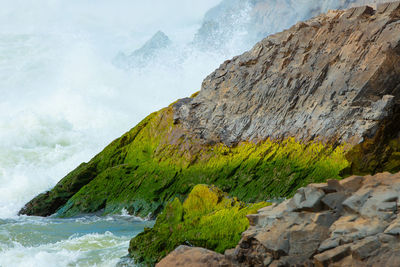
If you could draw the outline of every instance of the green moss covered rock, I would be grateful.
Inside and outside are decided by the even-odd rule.
[[[184,199],[196,184],[214,184],[230,195],[248,203],[252,203],[278,197],[289,197],[300,187],[316,182],[323,182],[329,179],[338,179],[350,174],[374,173],[384,171],[395,171],[399,169],[400,138],[387,134],[384,130],[393,128],[389,127],[383,128],[380,139],[367,140],[358,146],[336,145],[324,144],[320,142],[299,142],[292,138],[281,140],[267,140],[256,143],[252,142],[243,142],[230,147],[220,143],[209,145],[194,138],[173,121],[173,110],[171,106],[148,116],[134,128],[110,144],[89,162],[81,165],[58,183],[51,191],[41,194],[30,202],[21,210],[22,214],[47,216],[56,212],[60,216],[65,217],[88,213],[109,214],[119,212],[124,208],[132,214],[145,217],[151,214],[156,215],[162,210],[167,202],[175,198]]]
[[[132,214],[145,217],[151,214],[158,214],[167,202],[177,197],[183,200],[196,184],[214,184],[230,195],[238,198],[248,203],[262,201],[273,198],[290,196],[300,187],[312,182],[322,182],[328,179],[340,179],[340,171],[351,166],[345,156],[345,146],[335,146],[318,142],[301,143],[293,139],[279,140],[267,140],[260,142],[243,142],[231,147],[219,143],[211,145],[205,144],[189,135],[179,124],[174,124],[172,107],[171,106],[150,115],[130,131],[114,141],[88,163],[83,164],[64,178],[50,191],[40,195],[26,205],[21,213],[31,215],[49,215],[55,213],[62,217],[75,216],[81,214],[98,212],[102,214],[116,213],[125,208]]]
[[[227,249],[235,247],[240,239],[241,233],[247,229],[249,225],[246,215],[254,213],[259,209],[268,205],[268,203],[263,202],[255,204],[245,204],[239,201],[235,198],[231,198],[225,193],[214,186],[196,185],[183,203],[177,198],[167,204],[165,208],[159,216],[153,228],[148,228],[142,233],[131,240],[129,250],[131,256],[138,262],[144,265],[153,265],[164,257],[178,246],[183,244],[197,246],[207,248],[222,253]]]

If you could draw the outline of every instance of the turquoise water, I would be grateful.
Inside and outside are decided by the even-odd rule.
[[[145,221],[132,216],[121,215],[102,217],[92,216],[67,219],[32,217],[23,216],[12,219],[0,219],[0,266],[5,267],[22,266],[20,267],[71,266],[115,266],[121,257],[127,255],[129,240],[140,232],[146,227],[152,227],[153,221]]]

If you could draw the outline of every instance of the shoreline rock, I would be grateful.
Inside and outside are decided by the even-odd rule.
[[[400,265],[400,218],[399,214],[400,182],[400,174],[381,173],[374,176],[353,176],[340,181],[332,180],[322,184],[312,184],[304,188],[299,189],[292,199],[260,209],[257,214],[249,215],[250,228],[242,234],[242,238],[236,248],[225,251],[224,258],[220,255],[213,257],[219,261],[210,261],[208,266],[333,266],[381,266],[394,267]],[[159,267],[169,262],[176,262],[176,266],[187,266],[177,264],[185,261],[191,257],[191,251],[195,252],[199,248],[185,248],[183,253],[176,252],[172,253],[160,262]],[[202,262],[207,260],[208,252],[201,252],[204,257],[197,259]],[[314,209],[310,210],[308,203],[313,203]]]

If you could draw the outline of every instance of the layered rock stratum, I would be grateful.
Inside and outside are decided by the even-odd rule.
[[[378,5],[376,10],[367,6],[341,11],[331,11],[308,21],[302,22],[283,32],[266,38],[249,51],[224,63],[204,80],[201,91],[189,98],[182,99],[168,107],[150,115],[130,131],[114,141],[88,163],[84,163],[65,177],[51,190],[36,197],[21,210],[22,214],[47,216],[56,213],[60,216],[73,216],[78,214],[98,212],[107,213],[117,212],[124,208],[133,214],[143,216],[159,213],[167,202],[177,196],[184,198],[196,184],[214,184],[231,195],[247,202],[261,201],[275,197],[292,196],[299,187],[315,182],[322,182],[328,179],[338,179],[348,174],[370,174],[383,171],[395,172],[400,170],[400,98],[400,67],[400,2]]]
[[[312,184],[304,188],[300,188],[293,198],[280,203],[260,209],[257,214],[248,215],[251,227],[242,234],[242,238],[238,245],[235,249],[227,250],[224,255],[198,248],[184,247],[179,247],[156,266],[209,266],[385,266],[389,267],[400,266],[400,218],[399,214],[400,182],[400,174],[383,173],[373,176],[353,176],[340,181],[332,180],[322,184]]]
[[[200,93],[193,99],[184,99],[175,104],[174,118],[177,123],[181,122],[187,130],[207,142],[221,142],[230,145],[245,141],[260,141],[266,138],[279,139],[294,137],[299,140],[307,141],[315,139],[330,142],[357,144],[368,138],[374,137],[379,129],[385,127],[385,119],[396,115],[399,99],[400,82],[399,53],[400,49],[399,26],[397,22],[399,14],[398,3],[380,5],[377,11],[365,6],[344,11],[333,11],[305,22],[301,22],[284,32],[270,36],[259,43],[251,50],[222,64],[219,68],[204,80]]]

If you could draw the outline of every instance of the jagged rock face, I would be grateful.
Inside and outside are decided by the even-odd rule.
[[[354,8],[344,11],[332,11],[308,21],[299,23],[284,32],[270,36],[254,46],[252,50],[225,62],[214,72],[204,80],[200,93],[193,99],[182,100],[175,105],[174,119],[207,143],[221,142],[230,145],[247,140],[257,141],[269,138],[276,139],[292,137],[305,141],[316,139],[336,143],[358,144],[366,138],[373,137],[386,118],[392,117],[400,102],[400,2],[381,4],[376,11],[369,7]]]
[[[341,181],[331,180],[324,184],[312,184],[302,189],[291,199],[286,201],[281,204],[259,210],[258,214],[248,216],[252,226],[244,233],[241,241],[236,249],[227,252],[228,257],[238,265],[247,266],[280,266],[280,264],[299,265],[314,264],[318,266],[373,266],[377,264],[381,266],[399,266],[400,260],[399,218],[398,214],[400,191],[400,173],[392,175],[387,173],[364,177],[354,176]],[[311,203],[314,209],[310,210],[306,204]]]
[[[383,173],[375,176],[353,176],[341,181],[331,180],[323,184],[312,184],[299,190],[293,198],[278,204],[260,209],[257,214],[247,216],[250,222],[250,228],[242,234],[242,238],[237,247],[233,249],[225,251],[225,257],[201,251],[204,257],[198,256],[199,261],[207,262],[207,257],[212,256],[214,261],[208,266],[359,266],[385,266],[392,267],[400,265],[400,234],[399,200],[400,196],[400,173],[395,174]],[[186,248],[182,254],[179,249],[160,262],[176,262],[176,266],[186,266],[179,263],[190,262],[191,251],[197,252],[198,248]]]

